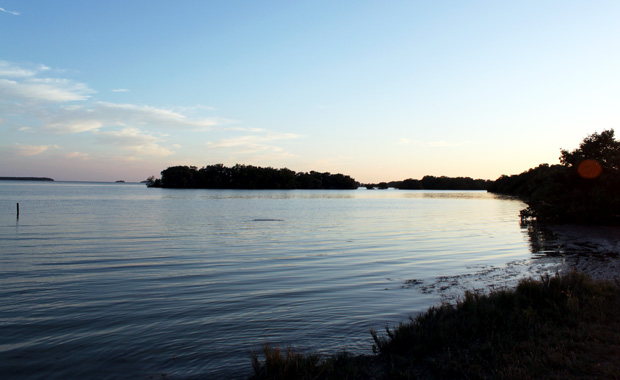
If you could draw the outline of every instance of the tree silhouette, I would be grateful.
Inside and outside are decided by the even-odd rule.
[[[358,183],[349,176],[341,174],[321,173],[313,171],[309,173],[297,173],[287,168],[277,169],[269,167],[258,167],[250,165],[242,165],[238,164],[232,167],[227,167],[222,164],[214,164],[199,169],[194,166],[174,166],[163,170],[161,180],[152,179],[147,182],[148,187],[181,188],[232,189],[357,189]]]
[[[517,175],[499,177],[490,187],[488,191],[518,196],[528,203],[529,207],[522,215],[535,217],[539,220],[557,223],[615,224],[620,222],[620,143],[614,138],[614,129],[588,135],[582,142],[577,149],[570,151],[562,149],[560,157],[561,165],[551,165],[544,164]]]
[[[577,149],[570,151],[562,149],[561,152],[560,161],[563,165],[576,168],[582,162],[588,160],[593,160],[599,163],[603,170],[611,170],[618,171],[620,168],[620,142],[615,139],[614,134],[614,129],[605,130],[599,134],[594,133],[586,137]]]

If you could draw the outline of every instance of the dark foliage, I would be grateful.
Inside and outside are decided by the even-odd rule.
[[[608,360],[619,350],[618,334],[602,345],[608,346],[611,355],[590,355],[588,351],[599,347],[591,341],[594,336],[607,336],[607,324],[618,324],[618,319],[609,307],[620,302],[618,285],[608,281],[594,281],[586,275],[573,272],[564,275],[546,276],[539,281],[523,280],[515,290],[498,290],[487,295],[468,292],[456,305],[446,304],[431,308],[426,312],[394,328],[387,328],[385,337],[373,332],[376,352],[389,361],[391,370],[386,378],[480,378],[485,379],[506,378],[511,379],[534,378],[571,378],[580,373],[591,374],[586,378],[615,378],[614,369],[604,368],[599,364]]]
[[[43,177],[0,177],[0,180],[19,181],[55,181],[51,178]]]
[[[383,182],[376,184],[366,184],[365,186],[369,189],[386,189],[390,187],[403,190],[486,190],[494,181],[479,179],[473,179],[469,177],[448,177],[444,176],[438,177],[426,175],[420,180],[412,179],[408,179],[401,181]]]
[[[603,169],[610,171],[616,171],[620,170],[620,143],[614,138],[614,129],[604,131],[599,134],[595,133],[586,137],[579,147],[571,152],[565,150],[561,150],[560,160],[563,165],[571,167],[576,167],[582,162],[586,160],[595,160],[601,165]]]
[[[522,212],[522,216],[534,216],[539,220],[552,222],[601,224],[618,223],[620,219],[620,143],[614,139],[614,130],[608,130],[598,134],[593,134],[585,138],[578,149],[572,151],[562,150],[560,158],[561,165],[551,165],[544,164],[517,175],[499,177],[489,188],[489,192],[512,195],[522,198],[530,206]]]
[[[423,189],[432,190],[486,190],[488,186],[492,183],[492,181],[479,179],[473,179],[469,177],[449,177],[443,176],[439,177],[429,176],[424,176],[421,181],[420,181]]]
[[[194,166],[174,166],[163,170],[161,180],[150,178],[146,184],[151,187],[179,188],[230,189],[356,189],[359,185],[352,177],[341,174],[321,173],[313,171],[306,173],[298,173],[286,168],[280,169],[259,167],[248,165],[236,165],[232,167],[227,167],[221,164],[207,166],[199,169]]]

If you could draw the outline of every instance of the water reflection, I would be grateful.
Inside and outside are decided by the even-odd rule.
[[[501,199],[512,200],[513,198],[480,191],[462,191],[400,190],[392,189],[371,191],[362,188],[355,190],[232,190],[198,189],[148,189],[159,193],[159,199],[183,199],[192,198],[208,200],[220,199]]]
[[[532,220],[521,220],[521,228],[528,239],[531,251],[534,257],[547,257],[552,256],[556,257],[561,256],[564,254],[563,248],[557,240],[557,235],[547,228],[539,224]]]
[[[575,270],[586,273],[596,279],[614,279],[620,276],[620,226],[549,225],[539,224],[534,221],[529,220],[520,224],[521,230],[529,244],[530,258],[510,261],[503,265],[484,264],[467,264],[467,269],[464,274],[444,275],[431,279],[411,278],[404,281],[401,286],[404,289],[413,289],[423,294],[439,295],[444,302],[453,302],[469,290],[485,292],[500,288],[510,288],[516,286],[521,279],[530,278],[537,279],[544,275],[553,275],[557,273],[565,273]]]
[[[620,226],[565,225],[545,225],[529,222],[521,225],[528,237],[533,255],[542,262],[551,263],[555,270],[561,273],[576,270],[590,274],[593,278],[605,278],[610,279],[618,277],[620,268]]]
[[[485,191],[441,191],[436,192],[425,192],[418,195],[422,198],[445,199],[483,199],[494,198],[494,194],[490,194]]]
[[[186,199],[189,197],[204,200],[224,200],[247,199],[346,199],[361,198],[357,190],[235,190],[191,189],[158,189],[155,191],[160,191],[161,195],[160,199]]]
[[[165,373],[172,377],[234,378],[240,368],[249,368],[249,351],[266,342],[305,349],[370,351],[369,329],[405,320],[408,316],[438,302],[439,295],[492,286],[508,286],[542,268],[546,262],[555,265],[559,260],[551,255],[531,255],[530,250],[543,253],[549,239],[532,230],[535,243],[528,246],[528,229],[519,229],[518,213],[525,205],[519,201],[505,201],[487,192],[371,191],[317,191],[170,190],[127,184],[121,186],[52,184],[0,186],[0,285],[6,302],[0,302],[0,334],[12,360],[8,363],[0,359],[0,373],[37,372],[45,379],[86,378],[147,378],[150,374]],[[18,231],[15,219],[15,203],[22,205]],[[118,362],[119,358],[126,358],[127,368]]]

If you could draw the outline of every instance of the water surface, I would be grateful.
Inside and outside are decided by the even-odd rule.
[[[0,371],[10,378],[56,379],[77,378],[145,378],[165,375],[169,378],[244,378],[251,371],[249,352],[266,342],[329,353],[345,348],[355,353],[370,353],[371,341],[368,330],[399,322],[441,300],[443,291],[456,279],[496,273],[492,281],[499,286],[515,282],[505,275],[513,263],[527,263],[533,259],[526,234],[520,228],[517,214],[524,204],[483,192],[385,191],[274,191],[149,189],[140,184],[1,182],[0,187]],[[20,216],[16,217],[16,203],[20,203]]]

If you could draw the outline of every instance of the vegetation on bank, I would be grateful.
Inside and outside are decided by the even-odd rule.
[[[576,150],[561,150],[560,165],[542,164],[521,174],[499,177],[487,190],[491,192],[517,196],[524,200],[530,206],[522,212],[522,217],[534,217],[538,220],[559,223],[615,224],[620,222],[620,142],[615,139],[613,129],[587,136]]]
[[[468,293],[455,304],[444,304],[432,308],[407,322],[386,330],[385,336],[372,331],[374,356],[353,356],[343,353],[328,357],[266,347],[261,355],[255,353],[252,360],[254,372],[250,379],[447,379],[505,379],[570,378],[615,379],[620,372],[620,317],[617,312],[620,307],[620,283],[593,279],[584,274],[574,272],[563,275],[546,276],[539,280],[522,280],[516,289],[494,291],[488,294]]]
[[[441,176],[439,177],[427,175],[420,180],[414,179],[407,179],[400,181],[384,182],[372,184],[364,184],[365,187],[369,189],[381,189],[394,188],[404,190],[486,190],[494,182],[490,180],[476,179],[468,177],[451,177]]]
[[[152,177],[147,180],[147,186],[153,187],[176,188],[230,189],[356,189],[360,184],[348,175],[314,172],[295,172],[287,168],[277,169],[269,167],[260,167],[248,165],[236,165],[232,167],[227,167],[221,164],[207,166],[199,169],[194,166],[176,166],[170,167],[161,172],[161,179],[156,179]]]

